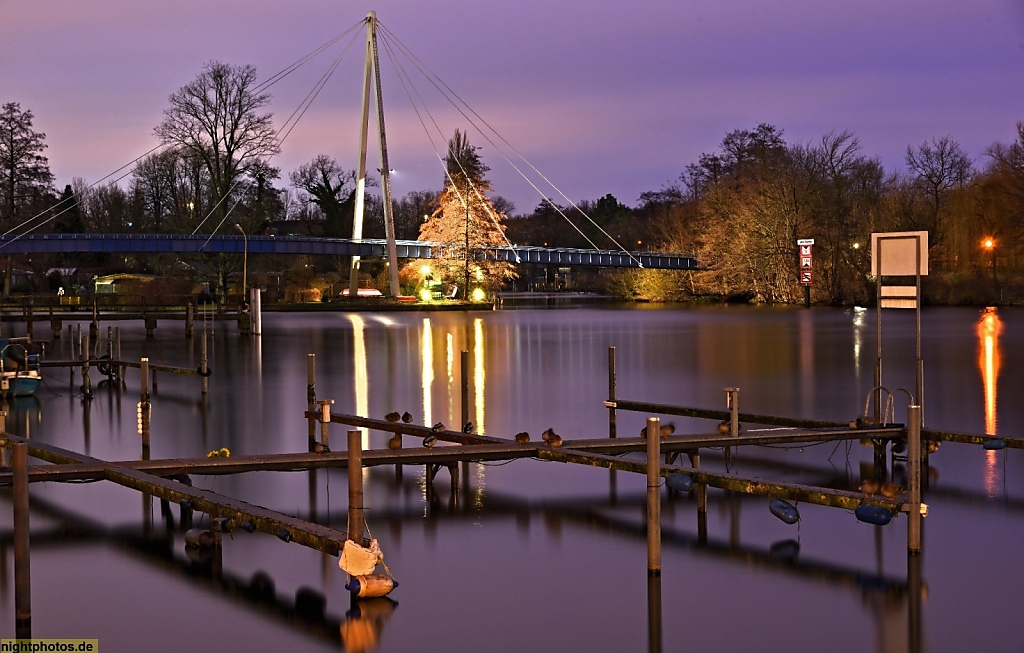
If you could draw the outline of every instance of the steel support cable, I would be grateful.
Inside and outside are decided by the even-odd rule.
[[[336,36],[258,85],[253,90],[257,93],[266,89],[283,79],[300,67],[317,56],[349,34],[362,27],[365,21],[360,21],[344,32]],[[171,146],[165,143],[161,143],[151,149],[86,187],[87,190],[96,186],[162,148]],[[62,203],[71,201],[79,195],[75,194],[70,198],[65,199],[6,231],[2,236],[6,236],[39,218],[49,211],[56,210]],[[72,207],[68,207],[13,239],[0,245],[0,250],[11,242],[17,241],[20,236],[32,232],[68,211]],[[111,183],[117,183],[131,172],[131,170],[116,179]]]
[[[398,72],[398,77],[409,100],[428,138],[435,153],[445,172],[445,175],[451,183],[453,189],[466,210],[469,211],[469,197],[463,197],[442,159],[432,138],[409,91],[410,86],[443,141],[443,134],[412,81],[407,72],[398,60],[386,38],[381,40],[386,54]],[[502,238],[514,252],[516,247],[507,237],[496,216],[476,186],[469,178],[467,171],[463,168],[461,160],[455,159],[470,185]],[[516,263],[521,262],[517,252],[516,254]]]
[[[571,225],[597,250],[597,245],[579,229],[558,206],[548,200],[547,196],[523,173],[487,135],[438,85],[442,86],[485,126],[494,134],[576,210],[640,267],[643,268],[643,264],[577,205],[496,130],[438,76],[424,64],[390,32],[380,25],[382,31],[392,38],[420,71],[435,87],[478,131],[541,197],[549,202],[556,211]]]
[[[260,92],[272,86],[283,79],[303,65],[314,58],[349,34],[364,26],[366,20],[361,20],[344,32],[334,37],[314,50],[261,83],[254,88],[254,92]]]
[[[463,117],[467,119],[495,150],[538,194],[541,198],[549,202],[559,215],[575,229],[594,249],[599,249],[595,243],[556,205],[550,201],[544,192],[506,155],[502,149],[487,136],[486,132],[477,125],[469,115],[438,86],[438,82],[473,114],[479,118],[478,114],[428,68],[413,55],[410,50],[398,42],[403,51],[421,73],[435,88]],[[565,197],[560,190],[516,150],[513,146],[511,149],[560,194]],[[610,240],[632,258],[631,254],[601,228],[595,224]],[[498,134],[494,128],[480,118],[482,122],[504,142],[510,147],[505,139]],[[592,223],[594,223],[585,212],[576,207],[579,212]],[[438,79],[436,83],[431,77]]]
[[[350,49],[355,40],[354,36],[310,90],[278,131],[279,135],[284,132],[280,137],[278,143],[282,145],[331,78]],[[244,197],[244,193],[252,184],[252,180],[246,180],[242,189],[243,193],[239,195],[200,249],[204,249],[224,224]],[[193,232],[193,236],[219,206],[241,182],[241,179],[228,190],[228,194],[217,203],[203,219]],[[340,40],[340,35],[318,50],[315,54],[322,52],[326,47]],[[309,55],[301,63],[308,61],[315,55]],[[353,27],[345,33],[353,31]]]
[[[69,206],[24,232],[16,234],[15,238],[0,244],[0,250],[21,237],[32,232],[70,210],[74,207],[74,200],[79,197],[79,193],[75,193],[71,197],[61,200],[19,224],[12,227],[1,235],[5,237],[40,218],[48,212],[56,209],[64,203],[69,203]],[[160,149],[166,147],[163,143],[153,148],[86,187],[86,190],[93,188],[125,169]],[[110,183],[116,183],[133,171],[129,170]]]

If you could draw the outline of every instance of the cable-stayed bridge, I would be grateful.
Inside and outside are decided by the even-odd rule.
[[[377,257],[387,257],[387,241],[372,239],[359,240],[292,236],[259,236],[188,234],[93,234],[25,234],[0,237],[0,254],[65,253],[215,253],[286,255],[319,255]],[[558,265],[690,270],[697,269],[696,259],[690,255],[626,251],[522,246],[477,247],[470,250],[470,259]],[[444,257],[453,246],[442,243],[396,240],[398,258],[428,259]]]

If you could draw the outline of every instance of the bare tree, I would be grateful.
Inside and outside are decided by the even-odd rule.
[[[337,238],[351,238],[353,216],[356,175],[354,171],[343,169],[333,158],[322,154],[317,156],[309,163],[302,165],[290,175],[292,185],[308,194],[309,201],[318,208],[323,220],[322,236]]]
[[[164,111],[164,120],[154,131],[163,143],[181,148],[202,161],[209,175],[210,205],[217,207],[218,227],[226,220],[232,193],[239,181],[247,176],[254,177],[268,168],[266,160],[280,151],[277,135],[272,125],[272,114],[259,111],[269,103],[269,94],[259,92],[256,83],[256,72],[253,66],[232,66],[214,61],[207,64],[197,78],[170,96],[170,107]]]
[[[906,162],[921,192],[929,199],[931,206],[928,223],[922,226],[931,232],[936,241],[941,241],[940,216],[947,193],[953,188],[962,188],[970,178],[973,164],[956,141],[947,136],[920,144],[916,149],[908,145],[906,153]]]

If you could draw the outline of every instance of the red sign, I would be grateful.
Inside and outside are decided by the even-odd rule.
[[[809,270],[805,270],[800,272],[800,283],[806,285],[810,285],[812,282],[812,272]]]

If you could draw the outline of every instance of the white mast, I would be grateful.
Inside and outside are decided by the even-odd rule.
[[[365,200],[365,184],[370,92],[371,79],[374,81],[381,164],[382,194],[390,276],[390,296],[395,297],[399,292],[397,258],[391,197],[389,164],[388,162],[378,55],[376,39],[376,14],[372,11],[367,14],[367,42],[362,99],[360,142],[360,148],[354,204],[353,240],[357,241],[362,239],[362,234]],[[350,274],[349,297],[356,298],[359,284],[358,277],[360,257],[353,255]]]

